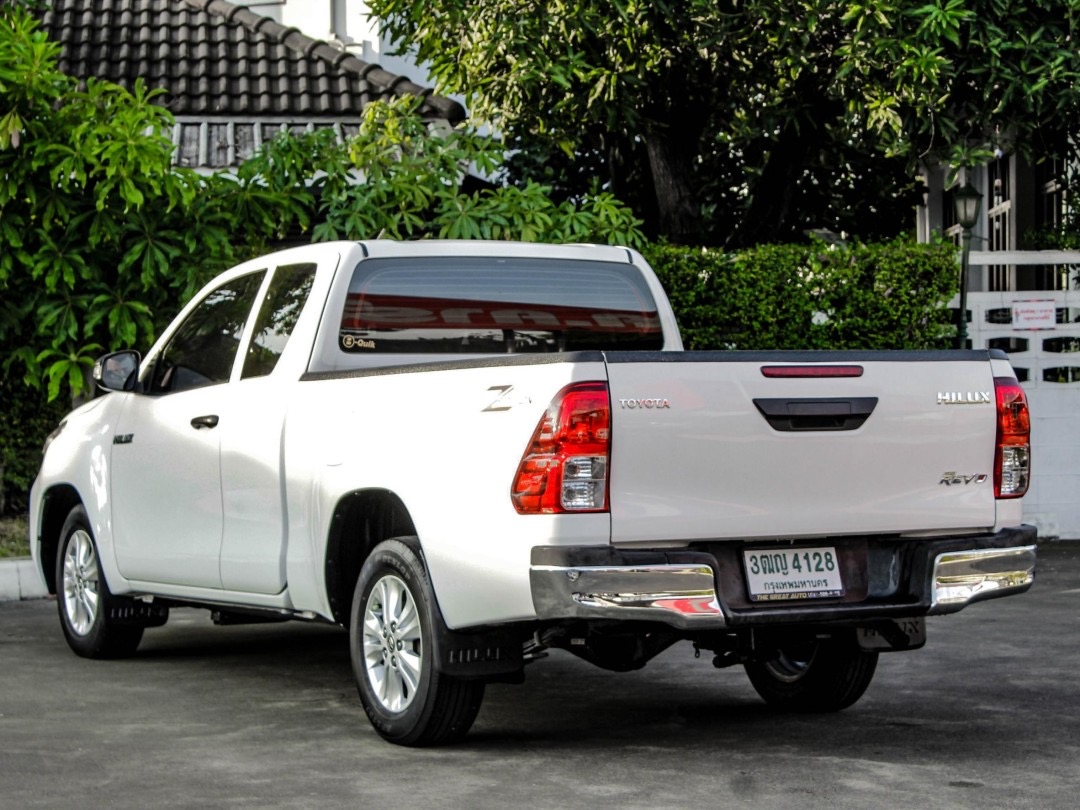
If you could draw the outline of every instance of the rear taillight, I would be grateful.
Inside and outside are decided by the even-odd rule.
[[[540,421],[519,465],[512,490],[512,500],[518,512],[524,514],[607,511],[608,467],[610,440],[610,400],[606,384],[601,382],[588,382],[569,385],[557,394]]]
[[[996,498],[1014,498],[1023,496],[1028,489],[1030,474],[1030,417],[1025,393],[1015,378],[1001,377],[995,379],[997,414],[997,436],[994,480]]]

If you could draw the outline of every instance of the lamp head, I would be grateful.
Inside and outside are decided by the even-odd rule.
[[[978,221],[981,205],[982,195],[970,182],[966,182],[954,190],[952,195],[955,208],[956,218],[959,225],[966,230],[973,228]]]

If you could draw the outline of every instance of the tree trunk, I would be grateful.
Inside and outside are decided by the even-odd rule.
[[[643,223],[642,228],[649,238],[656,238],[659,234],[659,219],[656,208],[656,200],[652,190],[647,151],[642,143],[618,134],[606,133],[600,139],[601,153],[605,156],[608,186],[617,198],[631,207],[635,214]]]
[[[798,238],[792,202],[795,185],[800,177],[811,139],[791,126],[787,126],[769,151],[757,180],[749,190],[749,200],[739,221],[726,240],[725,249],[737,249],[767,243],[788,242]]]
[[[702,244],[704,237],[703,223],[693,180],[692,161],[699,151],[698,132],[692,127],[680,131],[665,126],[652,129],[645,138],[654,194],[657,208],[659,233],[674,243],[684,245]]]

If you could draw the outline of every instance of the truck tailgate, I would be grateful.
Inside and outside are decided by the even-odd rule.
[[[986,529],[995,525],[994,466],[997,414],[992,366],[986,352],[847,352],[842,354],[703,352],[637,354],[626,352],[607,354],[612,413],[610,496],[613,542],[622,543],[739,538],[785,538],[848,534],[912,533]]]

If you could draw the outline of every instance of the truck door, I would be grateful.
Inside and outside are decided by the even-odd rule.
[[[230,402],[230,379],[244,329],[266,272],[258,271],[229,280],[204,296],[143,371],[144,393],[130,394],[115,429],[111,466],[113,532],[117,564],[122,575],[130,580],[213,588],[221,588],[219,565],[223,519],[220,455],[221,433],[234,417]]]

